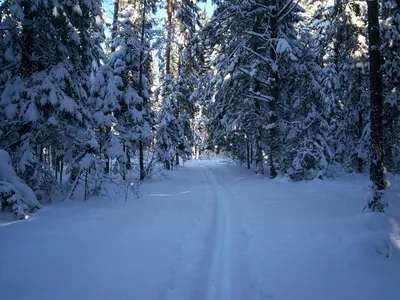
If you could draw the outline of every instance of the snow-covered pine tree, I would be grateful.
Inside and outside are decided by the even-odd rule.
[[[379,4],[377,0],[368,0],[368,22],[369,44],[370,81],[370,107],[371,137],[371,153],[370,178],[373,184],[374,193],[368,204],[369,208],[373,211],[384,212],[386,205],[382,197],[383,191],[386,187],[383,154],[384,154],[383,143],[383,110],[382,87],[381,54],[379,15]]]
[[[191,76],[188,82],[192,85],[191,90],[190,101],[194,107],[194,117],[192,118],[193,142],[193,155],[197,160],[200,156],[200,153],[205,151],[207,147],[206,143],[208,138],[207,130],[206,130],[208,121],[207,118],[207,108],[211,94],[207,88],[209,79],[210,79],[209,75],[212,75],[212,71],[208,70],[207,65],[208,57],[205,42],[202,38],[202,29],[208,20],[206,10],[203,10],[198,17],[199,25],[199,30],[197,30],[191,42],[192,44],[190,53],[194,63],[188,65],[193,67],[188,69]]]
[[[214,85],[215,95],[215,100],[209,103],[209,128],[212,144],[216,145],[221,150],[231,152],[235,158],[246,159],[245,153],[246,137],[258,140],[257,144],[261,146],[261,138],[259,129],[263,122],[261,117],[256,115],[262,113],[257,107],[259,101],[257,91],[252,94],[251,87],[257,66],[257,61],[252,62],[251,53],[244,47],[250,47],[246,41],[252,38],[248,31],[253,31],[254,15],[249,16],[257,7],[247,1],[226,1],[219,4],[211,19],[204,28],[203,33],[205,37],[207,46],[215,52],[210,55],[215,57],[213,65],[215,79],[211,79],[210,83]],[[235,143],[237,147],[233,148],[231,139],[236,139]],[[257,164],[259,169],[261,164]]]
[[[156,140],[156,148],[158,160],[164,163],[165,168],[169,170],[175,165],[176,156],[182,154],[178,152],[180,146],[184,140],[184,131],[179,120],[176,115],[176,112],[178,108],[176,100],[177,96],[176,85],[172,84],[172,80],[169,74],[164,81],[162,89],[162,100],[160,109],[158,113]]]
[[[93,82],[91,88],[91,95],[89,103],[91,108],[91,113],[93,121],[93,125],[95,132],[97,141],[99,145],[100,155],[103,160],[104,169],[107,176],[110,171],[110,162],[116,159],[122,167],[126,160],[126,156],[124,152],[113,127],[118,123],[114,115],[114,114],[120,110],[120,106],[118,100],[121,96],[121,92],[118,88],[122,85],[122,81],[120,77],[114,75],[113,70],[105,59],[104,63],[97,71],[93,79]]]
[[[342,1],[336,1],[333,14],[334,16],[333,24],[336,29],[331,34],[333,44],[334,62],[339,78],[340,84],[340,88],[337,95],[336,110],[337,114],[335,119],[337,126],[333,135],[336,143],[335,148],[336,161],[345,166],[348,171],[357,171],[362,172],[364,168],[364,160],[366,157],[366,147],[368,150],[368,137],[365,133],[369,122],[367,101],[368,97],[368,82],[367,51],[366,34],[365,30],[367,22],[366,18],[367,12],[365,3],[349,3]]]
[[[324,127],[327,149],[331,149],[327,167],[336,165],[343,166],[346,171],[363,171],[368,147],[368,119],[367,90],[368,89],[366,55],[367,50],[365,29],[366,25],[366,5],[362,3],[351,3],[339,0],[334,2],[320,1],[305,1],[304,5],[306,9],[305,21],[306,27],[313,34],[310,44],[319,68],[322,70],[314,74],[320,86],[320,97],[322,101],[319,105],[321,116],[324,120]],[[328,172],[332,173],[337,167]]]
[[[188,115],[185,113],[180,114],[179,98],[180,94],[178,90],[179,82],[179,49],[179,41],[177,41],[177,34],[176,3],[171,0],[167,0],[166,5],[167,17],[165,47],[165,65],[160,77],[162,82],[160,88],[161,102],[161,106],[158,117],[158,126],[156,136],[156,150],[159,160],[164,163],[165,167],[169,170],[175,164],[179,163],[179,157],[185,159],[190,156],[191,152],[190,144],[187,138],[188,132],[191,135],[190,123],[188,119]],[[171,155],[174,155],[175,160],[171,160]]]
[[[299,34],[301,38],[299,43],[296,43],[297,51],[296,59],[292,62],[291,67],[286,68],[281,80],[281,84],[285,87],[281,93],[284,106],[282,117],[281,129],[285,146],[283,150],[281,170],[283,174],[287,174],[292,180],[312,179],[318,175],[323,175],[326,169],[328,161],[332,159],[332,152],[327,142],[329,137],[329,133],[324,115],[325,104],[320,94],[321,86],[318,81],[318,77],[322,73],[321,68],[317,62],[318,58],[318,54],[313,47],[314,39],[306,17],[299,25],[300,29]],[[303,15],[307,16],[307,12]]]
[[[293,24],[299,21],[298,13],[301,8],[295,3],[291,1],[272,1],[267,3],[256,1],[230,1],[220,2],[212,18],[206,27],[210,37],[208,38],[212,47],[218,47],[218,55],[215,61],[217,72],[219,79],[218,84],[224,88],[217,87],[214,115],[212,122],[216,124],[223,122],[243,131],[242,138],[255,140],[257,167],[256,171],[263,172],[263,151],[267,152],[271,167],[271,178],[276,177],[282,160],[281,111],[283,107],[281,96],[281,91],[286,89],[279,79],[291,65],[299,53],[299,49],[297,45],[297,34]],[[247,143],[245,139],[242,144],[247,152]],[[227,105],[220,105],[216,101],[225,101]],[[226,96],[222,95],[222,91],[226,92]],[[228,123],[226,118],[231,118]]]
[[[127,158],[126,164],[124,168],[131,169],[131,159],[133,150],[139,148],[139,141],[147,141],[151,139],[151,134],[150,125],[147,117],[148,113],[145,97],[148,97],[148,82],[139,76],[141,62],[140,60],[141,44],[131,18],[130,7],[120,5],[118,19],[114,25],[115,30],[114,37],[111,41],[112,47],[115,47],[115,51],[110,53],[109,63],[114,75],[119,77],[121,82],[118,87],[119,93],[118,98],[119,108],[115,113],[117,124],[115,128]],[[142,97],[138,92],[139,82],[142,85],[141,90]]]
[[[135,87],[139,96],[143,99],[143,103],[139,105],[143,111],[143,118],[147,124],[154,124],[154,117],[152,116],[151,89],[153,73],[152,72],[152,61],[150,41],[153,39],[152,29],[154,24],[154,16],[156,13],[158,0],[136,0],[134,1],[122,1],[118,6],[118,11],[121,4],[124,8],[124,14],[130,18],[132,30],[136,33],[140,45],[139,50],[139,65],[137,73],[137,79]],[[134,148],[138,150],[139,179],[142,180],[147,176],[146,172],[149,166],[146,166],[145,157],[146,150],[150,145],[151,135],[140,135]],[[116,22],[113,27],[116,32]],[[114,19],[118,18],[114,12]],[[116,45],[113,45],[115,51]]]
[[[383,108],[384,116],[383,126],[384,130],[384,153],[385,165],[390,172],[397,173],[400,171],[400,113],[399,109],[400,93],[400,0],[387,0],[382,2],[381,6],[382,12],[382,22],[381,26],[382,36],[382,49],[383,63],[382,67],[383,75],[383,97],[384,104]]]
[[[0,105],[4,115],[0,125],[2,134],[0,147],[10,152],[16,171],[36,191],[42,179],[49,176],[42,174],[44,162],[57,169],[53,163],[68,166],[71,182],[75,180],[84,167],[81,163],[84,158],[88,162],[98,148],[91,126],[87,102],[90,89],[90,74],[102,55],[103,26],[100,4],[98,0],[76,1],[60,1],[56,3],[40,0],[29,1],[25,0],[11,0],[2,3],[1,27],[6,29],[1,31],[1,48],[6,50],[1,52],[1,79],[2,85]],[[51,161],[48,154],[50,150],[57,158]],[[60,176],[63,170],[59,170]]]
[[[194,120],[195,108],[195,104],[191,96],[198,81],[200,69],[195,51],[198,46],[199,40],[196,34],[200,27],[200,10],[194,0],[180,0],[178,4],[176,15],[176,23],[179,28],[176,33],[176,39],[179,55],[178,59],[177,86],[177,92],[178,118],[184,131],[184,139],[182,144],[178,147],[181,153],[176,158],[176,163],[179,163],[179,156],[185,158],[189,156],[191,152],[190,143],[193,143],[193,131],[190,120]]]

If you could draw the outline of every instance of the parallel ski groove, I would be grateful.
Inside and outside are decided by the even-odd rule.
[[[211,260],[208,279],[206,285],[206,289],[205,300],[231,300],[231,267],[230,262],[231,258],[230,253],[230,236],[231,228],[229,210],[229,197],[222,186],[218,183],[218,179],[209,168],[205,173],[212,189],[215,195],[216,203],[216,226],[211,230],[215,230],[214,239],[211,252]]]

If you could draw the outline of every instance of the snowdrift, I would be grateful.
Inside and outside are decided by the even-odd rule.
[[[400,223],[396,218],[384,213],[370,212],[362,213],[357,215],[349,231],[353,231],[352,239],[348,241],[347,246],[348,255],[349,254],[354,257],[361,255],[370,259],[373,259],[379,256],[386,258],[394,257],[399,255],[400,243]]]

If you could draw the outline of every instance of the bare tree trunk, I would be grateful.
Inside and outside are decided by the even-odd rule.
[[[59,165],[58,161],[58,157],[54,156],[52,157],[55,158],[53,162],[53,166],[55,173],[55,178],[57,182],[58,177]]]
[[[175,117],[178,121],[179,120],[180,110],[179,96],[177,99],[177,106],[175,112]],[[181,74],[181,56],[179,56],[178,67],[178,78],[180,78]],[[179,165],[179,156],[178,151],[177,151],[175,159],[175,164],[178,165]],[[184,146],[185,145],[181,144],[177,146],[180,147],[184,148]],[[180,53],[184,50],[181,48],[179,48],[179,51]]]
[[[271,68],[273,73],[272,76],[274,79],[273,87],[271,93],[273,100],[269,102],[270,123],[275,125],[270,130],[270,153],[269,157],[270,163],[270,178],[272,179],[278,176],[278,168],[276,160],[279,156],[279,134],[277,110],[277,105],[279,97],[278,74],[275,68]],[[273,6],[271,18],[270,23],[270,32],[271,40],[270,53],[271,61],[276,64],[277,61],[277,57],[275,49],[275,41],[277,38],[277,10],[276,8],[277,4],[277,0],[272,0],[271,5]]]
[[[340,54],[340,48],[343,44],[343,30],[341,26],[337,26],[336,29],[335,36],[334,49],[333,49],[335,54],[334,55],[335,68],[336,72],[339,72]],[[334,6],[334,10],[333,12],[334,18],[338,18],[342,14],[343,8],[342,0],[335,0]]]
[[[370,82],[370,111],[371,133],[371,153],[370,178],[374,185],[374,196],[368,204],[370,209],[374,211],[384,211],[385,205],[382,201],[382,193],[385,188],[385,178],[383,160],[383,133],[382,110],[382,81],[381,64],[380,41],[379,14],[379,5],[377,0],[368,0],[368,21],[369,43]]]
[[[358,116],[358,136],[359,140],[361,140],[363,131],[363,126],[362,109],[363,108],[359,107]],[[358,154],[357,161],[357,171],[360,173],[364,172],[363,171],[363,159]]]
[[[251,141],[250,146],[250,163],[252,166],[253,162],[253,141]]]
[[[166,58],[166,75],[169,76],[171,75],[171,60],[172,34],[172,22],[173,4],[173,0],[166,0],[168,1],[167,14],[167,39]]]
[[[171,57],[172,37],[172,22],[173,4],[173,0],[167,0],[167,37],[166,58],[166,76],[167,80],[169,80],[171,76]],[[169,170],[173,167],[173,162],[167,161],[166,160],[165,165],[166,169]]]
[[[61,156],[59,157],[60,171],[60,185],[62,185],[63,177],[64,164],[63,163],[63,156]]]
[[[119,11],[119,0],[114,0],[114,7],[113,18],[112,35],[112,39],[114,39],[116,35],[117,28],[117,24]],[[111,52],[114,52],[116,48],[114,43],[112,43],[111,46]]]
[[[255,169],[255,174],[259,173],[264,174],[264,164],[262,150],[262,141],[263,111],[264,113],[260,100],[256,99],[254,104],[256,119],[257,117],[258,123],[256,129],[255,137],[256,149],[255,164],[256,162]],[[259,41],[257,37],[253,37],[251,41],[251,47],[254,52],[257,53],[259,52],[260,45]],[[262,25],[260,20],[256,20],[256,21],[253,27],[253,31],[262,35],[263,31],[261,24]],[[259,93],[261,89],[259,84],[256,80],[252,80],[251,85],[254,93]]]
[[[126,164],[126,168],[127,170],[131,170],[132,169],[131,160],[130,151],[129,147],[125,147],[125,151],[127,159]]]
[[[89,192],[88,187],[88,170],[86,170],[85,175],[85,184],[84,197],[84,201],[87,201]]]
[[[264,162],[262,150],[262,140],[261,142],[262,136],[262,129],[260,125],[257,129],[256,138],[256,146],[255,165],[255,170],[256,174],[259,173],[264,174]],[[256,100],[255,104],[256,110],[256,114],[260,119],[262,114],[261,109],[261,105],[259,100]],[[258,87],[255,89],[259,90],[259,88]],[[257,87],[259,85],[257,83],[256,85]]]
[[[22,22],[23,41],[22,46],[21,61],[23,68],[20,68],[24,75],[37,71],[39,62],[31,58],[33,51],[35,40],[33,34],[33,20],[34,16],[31,10],[32,2],[28,0],[23,0],[21,3],[21,7],[24,14],[24,22]]]
[[[250,146],[250,140],[251,139],[247,138],[247,168],[249,169],[251,168],[250,157],[251,156],[250,151],[251,151]]]
[[[139,94],[143,99],[143,105],[142,110],[146,110],[147,108],[147,99],[145,99],[143,91],[143,63],[144,65],[143,59],[144,53],[143,53],[145,34],[145,28],[146,22],[145,22],[147,7],[147,0],[143,0],[142,16],[141,33],[141,47],[140,54],[139,77]],[[140,180],[144,180],[145,176],[144,157],[144,143],[143,138],[142,136],[139,142],[139,162],[140,176]]]
[[[107,153],[106,148],[104,151],[105,165],[104,170],[105,174],[109,175],[110,171],[110,160]],[[105,130],[106,135],[106,139],[108,140],[108,136],[109,137],[111,132],[111,128],[110,127],[106,127]],[[106,140],[106,144],[107,142]]]
[[[115,39],[117,29],[117,25],[119,10],[119,0],[114,0],[114,4],[113,21],[112,31],[111,33],[112,35],[111,52],[115,52],[116,46],[114,42],[114,37]],[[106,151],[103,152],[105,161],[104,173],[108,175],[110,172],[110,159]],[[106,134],[106,138],[108,138],[110,134],[112,128],[108,127],[107,126],[104,130]]]
[[[39,149],[39,160],[42,164],[44,162],[43,155],[43,144],[40,144]]]

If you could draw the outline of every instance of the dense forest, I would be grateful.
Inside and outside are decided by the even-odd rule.
[[[371,210],[382,211],[386,208],[382,196],[391,174],[399,174],[400,167],[400,0],[369,1],[323,0],[214,0],[212,17],[194,0],[115,0],[113,4],[100,0],[2,0],[0,4],[0,194],[2,210],[13,210],[18,217],[52,199],[55,192],[71,199],[78,185],[84,186],[84,198],[100,193],[104,181],[140,182],[149,178],[160,168],[171,169],[189,158],[198,158],[209,152],[222,153],[246,164],[260,175],[268,172],[270,179],[283,175],[293,181],[334,178],[343,173],[370,173],[374,194],[368,203]]]

